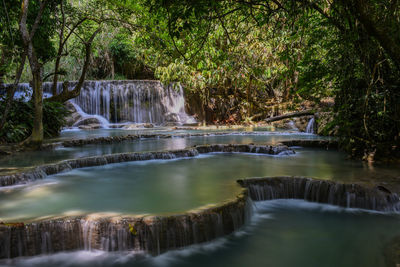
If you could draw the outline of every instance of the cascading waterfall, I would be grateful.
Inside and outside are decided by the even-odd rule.
[[[183,89],[179,84],[164,86],[160,81],[142,80],[137,80],[133,81],[88,81],[84,82],[80,95],[71,101],[83,119],[93,118],[98,120],[101,125],[105,127],[110,123],[150,123],[160,125],[165,123],[188,124],[196,123],[196,120],[185,112],[185,103]],[[33,93],[28,83],[20,83],[17,89],[16,98],[30,98]],[[52,82],[43,83],[44,98],[51,96],[52,86]],[[57,83],[57,92],[62,92],[62,82]],[[76,84],[76,82],[70,82],[71,90]]]
[[[180,248],[199,243],[207,242],[219,237],[230,234],[248,222],[252,213],[252,205],[247,194],[247,190],[243,189],[241,193],[234,199],[215,206],[194,210],[181,214],[160,216],[103,217],[98,215],[94,215],[83,218],[67,218],[41,221],[27,224],[0,224],[0,259],[51,253],[81,249],[88,250],[118,251],[135,250],[143,251],[156,255],[172,249]]]
[[[96,115],[104,117],[108,121],[114,123],[122,123],[126,122],[137,123],[151,123],[159,125],[168,122],[174,122],[183,124],[196,122],[193,118],[186,114],[184,105],[185,105],[183,89],[180,85],[175,85],[164,86],[158,81],[145,81],[139,80],[137,81],[86,81],[83,86],[80,95],[71,101],[76,105],[86,114],[83,115]],[[51,83],[44,83],[44,92],[50,92],[51,87]],[[57,88],[58,93],[62,90],[62,83],[58,83]],[[75,81],[70,83],[71,88],[75,85]]]
[[[382,186],[378,186],[372,187],[367,185],[339,183],[332,181],[321,180],[302,177],[283,177],[250,178],[237,181],[239,184],[249,189],[249,194],[252,199],[256,201],[278,199],[302,199],[313,202],[329,204],[349,208],[357,208],[381,211],[394,211],[398,212],[400,209],[400,198],[397,194]]]
[[[309,121],[306,128],[306,133],[315,133],[314,129],[315,119],[313,116]]]

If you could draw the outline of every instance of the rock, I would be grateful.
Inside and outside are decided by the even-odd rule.
[[[169,127],[180,126],[180,123],[174,122],[166,122],[162,124],[164,125],[162,126]]]
[[[307,127],[308,123],[313,116],[305,116],[301,117],[295,118],[293,120],[296,127],[299,131],[304,132],[305,132]]]
[[[66,102],[65,105],[65,106],[70,113],[69,115],[65,117],[66,122],[65,126],[67,127],[71,127],[76,123],[82,119],[82,118],[81,114],[78,113],[74,105],[70,102]]]
[[[69,102],[67,102],[64,104],[68,111],[70,111],[72,113],[76,113],[77,111],[75,107],[72,103],[68,101]]]
[[[130,130],[135,129],[141,128],[139,126],[141,125],[135,124],[128,124],[121,127],[124,129]]]
[[[276,128],[287,130],[293,130],[297,131],[298,129],[295,124],[292,120],[286,119],[287,120],[276,121],[278,122],[273,122],[272,125]]]
[[[93,129],[97,129],[102,128],[101,124],[98,124],[94,123],[92,124],[85,125],[81,125],[80,124],[79,129],[89,130]]]
[[[178,114],[174,113],[167,113],[165,116],[166,123],[167,122],[179,122],[180,120],[180,118]]]
[[[82,117],[79,113],[75,112],[76,113],[72,113],[64,119],[66,119],[66,125],[64,126],[71,127],[75,124],[82,119]]]
[[[98,120],[100,119],[95,118],[91,117],[93,118],[88,118],[82,119],[73,125],[73,126],[77,127],[82,126],[86,126],[95,124],[96,125],[101,125],[100,121]]]
[[[125,124],[112,124],[110,125],[109,126],[109,127],[115,129],[124,128],[125,126]]]
[[[144,126],[142,127],[147,128],[154,128],[154,125],[150,123],[146,123],[142,125]]]

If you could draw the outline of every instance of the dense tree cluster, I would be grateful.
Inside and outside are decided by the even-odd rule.
[[[400,144],[400,44],[400,3],[396,0],[357,0],[353,1],[335,0],[225,0],[221,1],[203,0],[146,0],[28,1],[9,0],[0,11],[2,30],[0,34],[1,56],[0,79],[16,83],[23,79],[32,81],[35,89],[34,100],[36,123],[40,123],[41,97],[41,84],[46,78],[53,81],[76,79],[80,82],[73,91],[53,92],[54,97],[46,101],[64,101],[78,95],[83,80],[88,77],[96,79],[135,78],[156,78],[166,82],[179,82],[184,85],[189,99],[199,118],[209,122],[249,122],[259,120],[272,115],[281,109],[292,109],[305,100],[317,103],[326,96],[335,97],[335,106],[331,111],[334,118],[327,126],[331,128],[336,127],[344,148],[355,157],[393,157],[398,153]],[[34,129],[39,129],[35,142],[41,143],[42,135],[39,124]],[[10,87],[7,100],[11,103],[13,91]],[[28,73],[25,68],[27,64],[31,67]]]

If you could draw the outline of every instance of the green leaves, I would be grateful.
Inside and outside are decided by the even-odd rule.
[[[31,133],[33,124],[33,106],[31,102],[25,102],[18,100],[14,100],[8,118],[8,120],[0,132],[0,143],[17,143],[22,141],[28,137]],[[56,102],[48,102],[44,101],[43,118],[44,133],[46,138],[57,136],[62,128],[65,124],[65,116],[69,114],[64,105]],[[0,101],[0,110],[4,110],[5,101]]]

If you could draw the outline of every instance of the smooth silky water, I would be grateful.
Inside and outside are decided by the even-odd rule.
[[[258,132],[246,133],[237,132],[227,135],[218,135],[186,137],[180,137],[153,139],[132,140],[109,144],[95,144],[77,147],[58,148],[54,150],[17,153],[10,156],[6,156],[0,157],[0,173],[19,168],[57,162],[61,160],[68,159],[108,154],[114,153],[133,152],[156,151],[182,149],[196,145],[211,144],[247,144],[251,143],[258,144],[272,144],[287,140],[296,139],[308,140],[311,139],[320,139],[322,138],[311,134],[283,132]],[[116,130],[109,133],[118,133],[123,130]],[[186,131],[175,132],[178,133],[191,133]],[[159,133],[158,131],[155,132],[148,132],[152,134]]]
[[[39,180],[31,184],[0,188],[0,218],[4,220],[22,221],[43,217],[64,215],[75,215],[100,212],[104,212],[128,214],[152,214],[176,212],[182,212],[209,204],[214,204],[234,197],[240,188],[236,183],[237,179],[249,177],[280,176],[304,176],[346,182],[373,177],[380,175],[388,177],[400,174],[399,169],[372,169],[360,163],[347,160],[344,154],[336,151],[328,151],[317,149],[306,149],[298,148],[296,155],[284,156],[275,156],[259,154],[224,153],[211,153],[192,158],[169,160],[154,160],[113,164],[102,166],[78,169],[50,176],[43,180]]]
[[[48,177],[31,184],[0,188],[0,221],[27,222],[31,220],[56,216],[70,216],[100,212],[118,214],[164,214],[177,213],[233,198],[239,189],[235,180],[246,177],[288,175],[305,176],[346,182],[381,178],[385,180],[400,177],[400,169],[396,166],[371,166],[362,162],[349,160],[344,153],[332,150],[296,148],[296,154],[289,156],[276,156],[252,154],[224,153],[212,153],[193,158],[122,163],[79,169]],[[93,251],[70,252],[0,261],[0,265],[31,266],[239,266],[259,265],[272,266],[385,266],[384,255],[385,246],[392,238],[400,234],[399,215],[340,208],[294,200],[276,200],[255,203],[255,214],[251,223],[232,235],[208,243],[170,252],[154,257],[135,252],[114,253]],[[313,135],[266,134],[140,140],[109,145],[91,145],[79,148],[69,148],[39,153],[50,153],[43,163],[68,158],[131,151],[150,151],[182,148],[199,144],[228,143],[259,144],[279,142],[283,140],[303,138],[308,139],[317,138]],[[34,159],[20,157],[19,162],[23,166],[40,163]],[[10,161],[2,161],[6,166]]]
[[[227,237],[221,238],[209,243],[191,246],[185,249],[168,252],[156,257],[147,256],[139,252],[114,252],[86,251],[70,252],[0,261],[0,265],[21,266],[61,266],[77,267],[82,266],[195,266],[230,266],[234,267],[251,266],[262,266],[285,267],[289,266],[304,267],[314,266],[323,267],[327,266],[360,267],[386,267],[384,255],[387,243],[395,236],[400,234],[400,217],[396,214],[385,214],[353,209],[345,209],[327,205],[316,204],[298,200],[274,200],[255,203],[255,213],[251,223],[245,226],[239,231]]]

